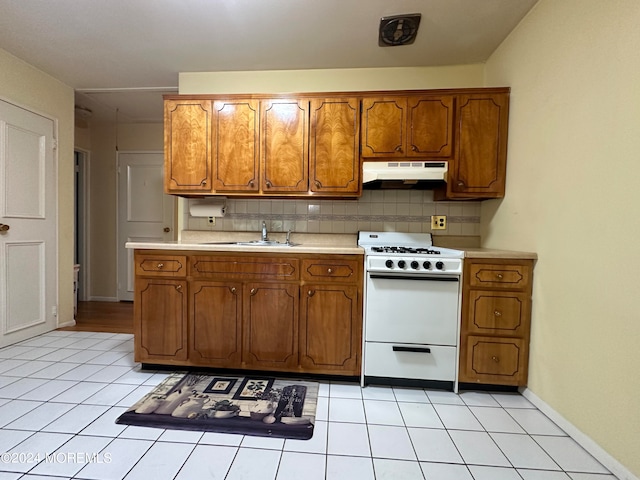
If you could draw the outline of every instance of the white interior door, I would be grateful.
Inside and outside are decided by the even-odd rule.
[[[164,194],[163,179],[164,171],[163,166],[164,158],[162,152],[120,152],[118,156],[118,170],[119,174],[118,191],[118,297],[120,301],[133,300],[134,280],[133,251],[125,248],[125,243],[130,241],[149,242],[160,242],[174,240],[174,221],[175,197]]]
[[[7,102],[0,100],[0,325],[1,331],[0,346],[11,344],[57,328],[57,198],[55,140],[55,121]]]

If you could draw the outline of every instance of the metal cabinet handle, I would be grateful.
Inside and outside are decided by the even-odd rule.
[[[6,224],[0,224],[0,231],[3,232],[8,231],[10,228],[10,226]]]
[[[314,291],[310,290],[309,290],[307,294],[308,294],[309,297],[312,297],[315,293]]]
[[[271,188],[272,187],[272,183],[271,182],[267,180],[265,183],[267,188]]]
[[[235,294],[236,292],[236,288],[234,287],[232,287],[230,291],[231,291],[232,294]]]
[[[457,184],[457,186],[462,187],[466,186],[465,185],[463,181],[458,181]]]
[[[327,271],[328,274],[332,274],[333,272],[332,268],[328,268]]]
[[[499,361],[499,357],[495,356],[492,356],[492,360],[496,363],[499,363],[500,359]]]
[[[250,291],[250,295],[255,295],[257,291],[255,290],[257,289],[253,288]]]
[[[419,149],[414,145],[412,145],[411,148],[412,151],[415,152]]]
[[[158,263],[157,266],[158,269],[160,269],[164,268],[164,264],[162,263]]]
[[[202,180],[201,185],[205,186],[207,184],[207,180]]]
[[[321,182],[317,180],[315,180],[315,185],[317,188],[321,188],[322,186]]]
[[[396,152],[402,152],[402,146],[396,146],[395,149]]]
[[[496,277],[501,280],[502,278],[503,280],[503,275],[499,273],[495,275],[497,276]]]
[[[176,285],[175,289],[179,291],[182,289],[182,285]]]
[[[501,317],[502,315],[502,313],[500,311],[496,310],[494,312],[494,316],[497,317]]]
[[[254,187],[254,181],[252,180],[249,181],[249,186],[252,187]]]

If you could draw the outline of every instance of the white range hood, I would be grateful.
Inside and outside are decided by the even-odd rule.
[[[445,161],[363,161],[363,183],[367,183],[375,181],[401,181],[405,183],[415,183],[419,181],[446,181],[448,163]]]

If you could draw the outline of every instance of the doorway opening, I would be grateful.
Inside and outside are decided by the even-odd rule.
[[[75,164],[74,171],[74,243],[74,261],[77,271],[77,279],[75,283],[76,301],[86,301],[89,297],[89,292],[87,279],[89,270],[88,259],[89,242],[88,234],[89,220],[88,222],[89,202],[89,194],[88,190],[89,180],[89,152],[78,149],[74,150],[74,160]]]

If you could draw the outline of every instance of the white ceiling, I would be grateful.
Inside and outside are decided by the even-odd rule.
[[[115,116],[116,107],[120,121],[162,121],[161,93],[177,91],[179,72],[272,70],[459,65],[484,62],[538,0],[132,0],[0,0],[0,47],[76,89],[76,102],[94,110],[94,117]],[[382,16],[421,12],[422,17],[416,41],[410,46],[378,47],[378,27]]]

